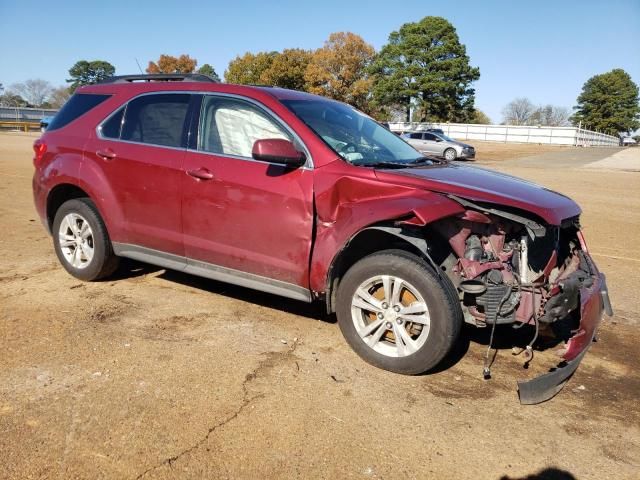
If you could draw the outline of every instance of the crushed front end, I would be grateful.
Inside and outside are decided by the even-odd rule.
[[[515,329],[528,332],[528,343],[514,346],[514,354],[522,354],[527,364],[533,357],[533,347],[543,339],[550,345],[557,345],[561,362],[548,373],[532,380],[518,383],[520,401],[524,404],[534,404],[548,400],[558,393],[576,369],[594,338],[603,312],[612,315],[604,274],[600,273],[589,254],[577,217],[566,219],[559,225],[550,225],[516,210],[479,204],[457,197],[449,196],[465,207],[465,213],[436,222],[433,227],[442,239],[448,243],[453,253],[445,262],[445,270],[459,291],[466,322],[482,327],[490,327],[492,331],[484,367],[485,379],[490,377],[489,353],[496,324],[510,324]]]

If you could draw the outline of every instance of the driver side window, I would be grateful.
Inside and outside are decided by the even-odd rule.
[[[251,158],[254,141],[261,139],[283,139],[291,141],[292,137],[284,128],[262,110],[248,102],[233,98],[210,96],[205,96],[202,105],[198,146],[198,150],[227,155]]]

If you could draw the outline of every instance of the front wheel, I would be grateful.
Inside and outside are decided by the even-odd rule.
[[[446,277],[441,277],[419,258],[404,251],[388,250],[365,257],[350,268],[339,285],[337,296],[337,315],[340,328],[346,340],[358,355],[369,363],[383,369],[402,374],[418,374],[434,368],[447,354],[456,341],[462,325],[462,313],[452,285]]]
[[[56,213],[53,224],[52,232],[55,250],[60,262],[67,271],[76,278],[87,281],[91,281],[106,277],[114,272],[118,265],[118,258],[113,251],[106,227],[93,202],[87,198],[76,198],[68,201],[61,205]]]
[[[449,148],[445,150],[444,154],[444,158],[448,161],[452,161],[456,159],[457,158],[457,154],[456,150],[452,148]]]

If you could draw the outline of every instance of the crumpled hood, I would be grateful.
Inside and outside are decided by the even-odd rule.
[[[561,194],[528,181],[487,169],[455,164],[440,164],[436,165],[412,168],[387,170],[376,170],[376,175],[381,181],[431,190],[440,193],[451,194],[472,200],[517,208],[537,215],[550,224],[559,225],[563,220],[581,214],[581,209],[573,200]]]

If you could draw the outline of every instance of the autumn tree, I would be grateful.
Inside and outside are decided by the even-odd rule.
[[[577,99],[577,104],[574,108],[577,112],[570,118],[574,125],[582,124],[590,129],[603,131],[613,135],[634,130],[640,127],[639,87],[634,83],[628,73],[621,69],[613,69],[612,71],[591,77],[584,85],[581,93]]]
[[[420,120],[455,121],[467,121],[472,117],[474,109],[475,91],[470,85],[480,77],[480,69],[471,66],[465,45],[461,43],[453,25],[444,18],[428,16],[418,22],[405,24],[397,31],[391,33],[388,40],[374,61],[370,70],[374,77],[373,95],[376,102],[384,106],[404,106],[408,117],[411,106],[415,104],[421,116]]]
[[[39,107],[43,105],[51,93],[53,89],[50,83],[42,79],[29,79],[22,83],[13,84],[10,88],[11,93],[18,95],[24,99],[28,104],[34,107]]]
[[[69,89],[72,94],[80,86],[98,83],[98,82],[115,74],[115,67],[108,62],[101,60],[96,60],[90,61],[84,60],[80,60],[73,65],[69,70],[70,79],[65,80],[72,85],[70,85]]]
[[[271,52],[259,52],[255,54],[248,52],[242,56],[238,56],[230,62],[227,69],[224,74],[226,83],[243,84],[262,84],[262,75],[266,70],[270,68],[278,52],[273,51]]]
[[[180,73],[193,73],[197,65],[197,60],[184,53],[178,57],[162,54],[159,58],[157,62],[150,61],[146,70],[147,73],[152,74],[159,74],[163,73],[167,74]]]
[[[359,36],[350,32],[339,32],[331,34],[323,47],[313,52],[305,73],[306,90],[310,92],[348,103],[364,111],[371,111],[370,94],[373,83],[367,70],[375,55],[375,49]]]
[[[305,74],[312,56],[311,52],[301,49],[285,49],[281,53],[277,53],[273,58],[270,65],[260,74],[260,83],[263,84],[296,90],[305,90]]]
[[[216,81],[220,82],[220,78],[219,76],[213,67],[209,64],[203,64],[197,71],[197,73],[208,76]]]

